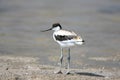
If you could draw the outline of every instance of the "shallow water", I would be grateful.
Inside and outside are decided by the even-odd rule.
[[[118,0],[58,0],[5,0],[0,0],[0,54],[2,55],[6,55],[27,56],[35,56],[40,57],[40,63],[44,64],[57,65],[57,62],[59,58],[60,52],[59,45],[53,41],[52,36],[52,32],[53,31],[44,33],[40,32],[40,30],[44,30],[45,29],[50,28],[53,23],[58,22],[62,25],[64,29],[71,30],[75,31],[78,34],[82,36],[86,43],[82,46],[77,46],[72,48],[71,51],[72,61],[71,59],[72,67],[76,68],[89,67],[87,66],[96,67],[102,67],[119,68],[120,64],[120,10],[120,1]],[[64,55],[67,55],[66,50]],[[66,63],[66,59],[65,57],[65,61]]]

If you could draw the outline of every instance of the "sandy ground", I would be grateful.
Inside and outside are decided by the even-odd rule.
[[[87,79],[92,80],[119,80],[120,78],[120,70],[106,69],[93,68],[83,69],[71,69],[71,73],[68,75],[64,74],[66,70],[64,68],[63,70],[63,74],[54,74],[54,71],[58,68],[54,66],[44,65],[38,63],[39,59],[40,58],[34,57],[23,57],[7,56],[0,56],[0,80],[89,80]]]

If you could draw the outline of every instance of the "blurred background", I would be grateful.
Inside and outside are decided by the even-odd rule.
[[[76,46],[71,49],[71,57],[72,55],[71,66],[73,68],[83,68],[92,67],[109,68],[113,68],[115,69],[120,68],[120,0],[0,0],[0,55],[22,56],[26,56],[39,57],[39,60],[40,64],[57,66],[58,61],[60,54],[60,49],[58,44],[53,41],[52,36],[52,31],[44,33],[40,32],[40,30],[48,29],[48,28],[52,27],[52,24],[58,22],[61,24],[64,29],[71,30],[72,30],[83,37],[82,38],[86,41],[84,45],[80,46]],[[64,50],[65,60],[64,66],[66,66],[66,60],[67,52],[68,51]]]

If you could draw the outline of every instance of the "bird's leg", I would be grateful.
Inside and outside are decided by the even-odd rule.
[[[61,52],[60,61],[60,71],[62,67],[63,57],[63,48],[61,48]]]
[[[68,58],[67,56],[68,63],[66,75],[67,74],[71,73],[70,72],[70,48],[68,48]]]
[[[61,71],[63,59],[63,48],[61,48],[61,52],[60,61],[60,69],[57,71],[53,73],[56,73],[58,74],[63,73]]]

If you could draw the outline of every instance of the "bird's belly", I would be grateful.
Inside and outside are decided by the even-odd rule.
[[[71,42],[63,42],[65,41],[61,42],[57,41],[61,47],[70,47],[75,45],[75,43]]]

